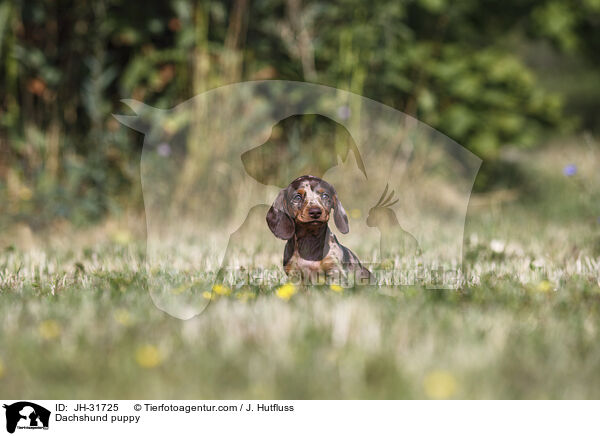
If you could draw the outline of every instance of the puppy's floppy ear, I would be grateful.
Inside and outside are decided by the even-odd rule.
[[[334,215],[334,219],[336,226],[341,233],[345,234],[349,232],[349,228],[348,219],[346,212],[341,203],[336,192],[335,197],[335,203],[334,207],[335,211]]]
[[[266,220],[270,229],[275,236],[281,239],[288,240],[293,237],[295,230],[295,225],[292,219],[288,214],[287,211],[285,195],[286,189],[282,189],[279,193],[273,204],[267,213]]]

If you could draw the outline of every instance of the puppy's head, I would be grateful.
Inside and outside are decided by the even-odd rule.
[[[306,175],[298,178],[291,182],[289,186],[281,190],[267,214],[266,219],[270,229],[277,237],[286,240],[291,239],[297,226],[317,227],[327,225],[333,208],[335,225],[341,233],[348,233],[349,229],[347,216],[334,188],[327,182],[314,176]]]

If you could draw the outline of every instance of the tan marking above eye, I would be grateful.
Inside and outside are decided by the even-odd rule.
[[[304,201],[305,197],[305,192],[302,190],[298,190],[292,197],[292,201],[294,201],[296,196],[300,195],[301,199],[300,201]]]

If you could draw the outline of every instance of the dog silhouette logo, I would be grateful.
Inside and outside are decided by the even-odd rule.
[[[339,241],[353,247],[362,262],[390,266],[410,284],[420,277],[433,286],[455,289],[461,285],[463,236],[470,194],[482,160],[446,136],[414,118],[383,104],[343,90],[309,83],[270,80],[236,83],[209,90],[168,109],[155,108],[131,99],[122,100],[135,115],[114,115],[118,121],[144,135],[140,164],[140,178],[144,203],[146,235],[145,263],[151,278],[144,283],[154,303],[160,309],[181,319],[189,319],[204,311],[221,285],[232,291],[257,280],[270,286],[271,275],[278,284],[285,280],[279,261],[281,250],[263,219],[282,188],[300,176],[310,174],[333,185],[348,212],[351,230]],[[440,284],[429,279],[441,268],[445,272]]]
[[[48,429],[51,412],[45,408],[32,402],[21,401],[8,405],[2,405],[6,410],[6,429],[10,434],[14,433],[16,429]]]

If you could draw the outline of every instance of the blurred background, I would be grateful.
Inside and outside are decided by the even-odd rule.
[[[307,81],[344,89],[377,100],[420,119],[485,159],[476,183],[478,193],[508,188],[521,182],[520,170],[506,160],[504,150],[547,146],[555,138],[594,137],[600,117],[600,63],[595,55],[600,47],[600,0],[556,0],[460,1],[439,0],[322,2],[294,0],[248,0],[196,2],[185,0],[149,1],[141,5],[123,0],[78,1],[3,0],[0,4],[0,225],[23,222],[35,230],[57,222],[85,225],[127,210],[143,210],[138,172],[143,136],[120,125],[111,113],[132,114],[119,100],[130,97],[160,108],[170,108],[206,90],[238,81],[269,79]]]

